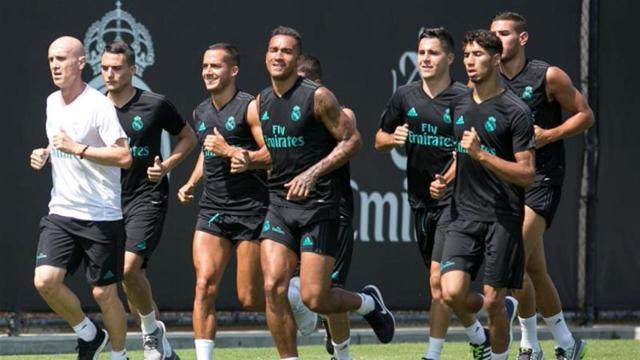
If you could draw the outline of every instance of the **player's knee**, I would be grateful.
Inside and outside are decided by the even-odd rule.
[[[104,304],[109,302],[117,298],[117,288],[115,284],[104,286],[97,286],[93,287],[92,292],[93,297],[98,304]]]
[[[534,262],[531,261],[527,263],[526,268],[526,276],[530,276],[528,277],[532,280],[530,281],[536,282],[541,279],[542,279],[547,276],[547,269],[539,264],[540,263],[533,261]]]
[[[438,273],[436,274],[432,273],[430,277],[430,287],[432,299],[439,300],[443,299],[442,289],[441,285],[440,274]]]
[[[46,296],[57,290],[61,283],[53,276],[48,276],[47,274],[43,274],[36,272],[34,279],[34,285],[37,290],[42,296]]]
[[[279,298],[286,297],[287,291],[287,282],[277,278],[273,277],[266,277],[264,284],[264,292],[266,297],[273,298]]]
[[[491,317],[505,311],[505,300],[504,296],[500,296],[496,293],[485,293],[484,306],[489,316]]]
[[[202,299],[207,298],[215,298],[217,296],[218,290],[217,286],[211,277],[205,276],[198,276],[196,280],[195,291],[195,296]]]
[[[253,289],[246,289],[238,293],[238,299],[243,309],[251,311],[264,311],[264,294],[260,291]]]
[[[139,267],[135,267],[127,263],[124,268],[123,277],[123,282],[126,287],[133,287],[137,285],[139,280],[143,273]]]
[[[325,300],[326,296],[319,288],[308,287],[301,289],[301,298],[303,303],[312,311],[318,313],[326,313],[326,306],[327,301]]]

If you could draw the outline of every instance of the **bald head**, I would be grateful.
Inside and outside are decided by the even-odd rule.
[[[58,38],[52,42],[49,48],[50,50],[54,48],[62,50],[67,52],[71,55],[77,58],[85,56],[85,53],[83,45],[78,39],[70,36],[63,36]]]
[[[76,38],[68,36],[64,36],[53,41],[49,47],[48,54],[49,65],[54,84],[63,90],[70,88],[79,88],[82,84],[81,74],[86,62],[84,49],[82,43]]]

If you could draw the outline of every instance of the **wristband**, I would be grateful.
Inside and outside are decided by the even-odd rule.
[[[80,159],[84,159],[84,155],[86,151],[89,147],[89,145],[85,145],[85,146],[81,152],[80,151],[79,157]]]

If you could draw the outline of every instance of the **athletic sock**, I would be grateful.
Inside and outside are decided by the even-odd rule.
[[[471,344],[479,345],[483,344],[486,340],[486,336],[483,328],[479,321],[476,319],[475,323],[468,327],[465,327],[465,331],[470,340]]]
[[[333,346],[334,350],[334,355],[333,355],[336,360],[350,360],[349,351],[350,338],[348,338],[343,342],[338,344],[332,341],[331,342]]]
[[[568,328],[564,318],[563,312],[562,311],[557,314],[553,316],[548,318],[544,318],[544,320],[552,334],[557,345],[559,347],[563,349],[568,349],[574,345],[575,341],[569,329]]]
[[[492,351],[491,354],[491,360],[508,360],[509,350],[506,351],[500,354],[497,354]]]
[[[214,350],[214,344],[215,346],[214,340],[206,339],[195,339],[195,343],[196,357],[197,360],[213,360],[214,356],[213,354]]]
[[[361,293],[357,293],[361,298],[361,304],[360,308],[355,311],[361,315],[364,315],[374,310],[375,308],[375,303],[373,298],[369,295]]]
[[[427,352],[426,352],[424,357],[427,359],[439,360],[445,340],[444,338],[439,338],[429,337],[429,342]]]
[[[128,360],[127,356],[127,352],[126,349],[124,349],[120,351],[111,351],[111,360]]]
[[[141,325],[142,333],[145,334],[150,334],[157,330],[158,326],[156,320],[155,311],[152,311],[152,312],[146,315],[141,314],[140,312],[139,314],[141,321]]]
[[[539,352],[540,348],[537,333],[537,317],[535,314],[533,317],[527,318],[518,317],[520,322],[521,330],[521,338],[520,347],[532,349],[535,352]]]
[[[94,340],[97,334],[97,329],[93,322],[91,322],[89,318],[85,316],[83,320],[77,325],[72,328],[79,338],[86,342],[90,342],[90,341]]]

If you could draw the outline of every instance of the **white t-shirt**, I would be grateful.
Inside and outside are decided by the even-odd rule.
[[[49,206],[49,213],[82,220],[109,221],[122,219],[121,200],[120,168],[112,166],[104,166],[55,149],[49,145],[53,184]],[[119,139],[128,137],[120,125],[114,106],[103,94],[85,84],[85,89],[72,103],[65,105],[60,91],[56,91],[47,98],[47,109],[46,132],[50,145],[54,136],[62,128],[75,142],[93,147],[109,147]]]

